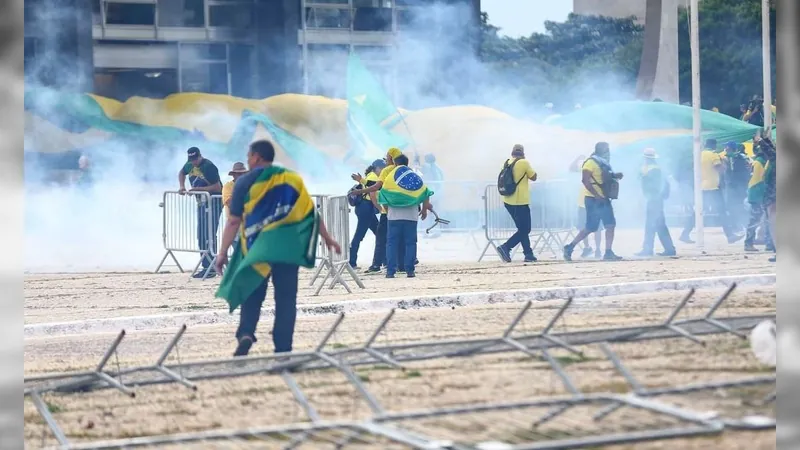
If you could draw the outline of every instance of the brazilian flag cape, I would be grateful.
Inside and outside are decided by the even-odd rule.
[[[215,296],[224,299],[229,303],[231,313],[251,295],[271,272],[270,263],[292,264],[312,269],[315,262],[318,234],[318,219],[312,198],[307,191],[302,179],[297,173],[281,167],[270,166],[264,169],[246,194],[243,217],[233,255]]]
[[[384,180],[382,187],[378,194],[378,203],[382,205],[386,205],[390,207],[411,207],[416,206],[422,203],[433,195],[433,191],[426,187],[421,177],[407,166],[398,166],[391,170]]]

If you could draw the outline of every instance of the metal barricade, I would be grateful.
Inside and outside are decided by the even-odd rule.
[[[430,183],[429,187],[435,192],[431,200],[434,209],[441,218],[447,219],[450,223],[437,226],[431,234],[426,236],[435,237],[440,233],[463,233],[479,250],[481,246],[478,237],[483,229],[485,209],[475,204],[475,199],[483,196],[487,181],[446,181]],[[429,218],[421,224],[420,230],[424,230],[433,225],[433,216]]]
[[[548,250],[555,256],[564,244],[574,237],[576,232],[575,225],[579,193],[569,180],[551,180],[553,181],[535,182],[530,186],[531,196],[530,208],[531,214],[531,230],[529,234],[532,250],[539,253]],[[491,247],[496,251],[499,245],[510,238],[516,231],[516,227],[497,190],[497,184],[490,184],[484,187],[484,217],[483,228],[487,242],[478,260],[482,261]]]
[[[358,275],[349,263],[350,224],[349,226],[350,207],[346,196],[313,195],[318,213],[324,222],[329,233],[341,247],[341,254],[330,251],[320,238],[317,256],[318,264],[308,285],[313,287],[324,271],[325,275],[320,283],[316,288],[314,295],[318,295],[330,278],[329,289],[333,289],[337,284],[341,284],[349,294],[353,292],[343,277],[344,271],[348,272],[359,288],[365,288]]]
[[[209,262],[209,267],[203,274],[204,279],[212,268],[215,257],[216,244],[214,221],[211,195],[206,192],[194,192],[190,194],[181,194],[176,191],[168,191],[163,194],[161,205],[163,215],[162,224],[162,241],[166,252],[154,272],[159,273],[167,258],[171,257],[181,273],[185,272],[175,256],[175,252],[197,253],[201,256],[191,274],[196,272],[205,259]]]

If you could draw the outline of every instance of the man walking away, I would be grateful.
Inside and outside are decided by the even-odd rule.
[[[394,278],[397,271],[399,250],[401,244],[405,247],[402,264],[409,279],[415,277],[415,264],[417,249],[417,234],[418,216],[425,220],[431,207],[429,198],[434,193],[428,189],[419,175],[408,167],[409,160],[404,154],[393,158],[396,166],[383,180],[383,186],[378,194],[378,203],[387,207],[387,246],[386,255],[387,267],[386,278]]]
[[[734,229],[740,230],[745,227],[746,217],[746,212],[745,203],[747,195],[748,185],[751,175],[752,165],[748,157],[739,149],[739,145],[736,142],[728,141],[725,146],[726,179],[725,190],[725,202],[728,207],[731,223]]]
[[[566,261],[572,261],[572,254],[576,245],[590,234],[597,231],[601,222],[605,227],[606,247],[603,259],[613,261],[623,259],[614,253],[612,249],[616,222],[611,201],[617,198],[619,187],[619,182],[623,177],[622,173],[614,172],[610,164],[610,151],[609,144],[605,142],[597,142],[594,152],[582,165],[582,182],[584,190],[586,214],[586,223],[584,227],[572,241],[563,248],[563,255]]]
[[[510,215],[517,230],[505,243],[497,247],[498,254],[503,261],[508,263],[512,261],[511,252],[518,244],[522,245],[525,262],[533,262],[537,261],[530,244],[531,221],[529,181],[537,180],[537,174],[525,158],[524,147],[517,143],[512,149],[511,158],[505,162],[498,178],[498,189],[503,199],[504,206]]]
[[[752,172],[748,186],[747,200],[750,207],[750,216],[747,228],[744,244],[744,250],[747,252],[756,252],[759,250],[755,246],[756,233],[759,227],[765,224],[765,214],[764,201],[766,190],[766,184],[764,178],[767,161],[767,157],[762,149],[762,145],[754,145],[755,155],[752,166]],[[767,225],[765,235],[765,240],[768,247],[773,247],[769,228]]]
[[[341,249],[329,234],[322,219],[317,216],[315,205],[299,175],[287,169],[273,165],[275,150],[269,141],[262,140],[251,143],[247,157],[250,172],[236,181],[230,205],[230,215],[223,231],[221,247],[216,262],[216,270],[224,275],[216,295],[229,303],[230,312],[241,306],[239,327],[236,332],[238,344],[233,356],[246,356],[256,339],[255,334],[270,278],[274,286],[275,312],[272,334],[275,352],[291,352],[295,324],[299,266],[313,268],[317,249],[317,234],[321,237],[327,247],[340,254]],[[229,265],[228,251],[238,234],[239,238]]]
[[[357,220],[356,230],[351,242],[350,251],[350,259],[349,263],[352,268],[357,268],[357,258],[360,245],[369,230],[376,236],[379,222],[376,216],[379,210],[375,193],[369,193],[356,196],[351,195]],[[365,171],[365,176],[361,178],[362,182],[358,185],[357,189],[362,189],[371,186],[379,181],[378,174],[386,165],[385,160],[379,159],[373,162]]]
[[[212,277],[217,274],[213,270],[208,270],[217,248],[217,234],[220,216],[222,212],[222,197],[212,197],[209,205],[204,204],[204,197],[198,196],[198,217],[197,234],[199,249],[209,252],[202,257],[202,269],[194,274],[194,278]],[[179,193],[183,195],[187,192],[185,188],[185,180],[188,175],[191,188],[188,193],[199,192],[206,192],[212,196],[221,194],[222,187],[218,169],[210,160],[204,158],[197,147],[192,147],[187,150],[188,160],[179,172],[178,176],[179,182]],[[210,208],[210,220],[207,214]]]
[[[664,201],[669,197],[669,185],[657,160],[658,156],[654,149],[649,148],[644,150],[644,161],[641,180],[643,193],[646,200],[646,214],[644,240],[641,252],[636,256],[645,257],[653,256],[654,241],[657,234],[664,250],[659,256],[676,256],[676,251],[666,223],[664,211]]]
[[[388,221],[386,209],[381,204],[380,211],[380,215],[372,264],[367,270],[368,273],[380,272],[382,266],[386,264],[386,244]],[[370,186],[350,192],[355,195],[374,193],[380,191],[387,176],[395,167],[395,158],[401,156],[402,152],[397,148],[392,147],[387,151],[386,160],[386,165],[380,172],[378,176],[379,180]],[[361,184],[363,178],[358,174],[354,174],[352,178]]]
[[[744,237],[734,233],[726,207],[722,190],[722,182],[725,169],[723,158],[720,154],[716,152],[717,143],[715,139],[708,139],[706,143],[706,147],[701,154],[701,168],[704,211],[716,214],[729,243],[735,243]]]

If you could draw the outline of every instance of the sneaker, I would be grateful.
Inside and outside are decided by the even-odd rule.
[[[623,259],[623,258],[617,255],[611,250],[607,250],[603,256],[603,260],[608,261],[618,261]]]
[[[381,267],[371,266],[364,272],[367,273],[376,273],[381,271]]]
[[[206,269],[201,269],[192,276],[192,277],[196,279],[200,279],[204,278],[204,275]],[[206,279],[213,278],[217,275],[215,270],[211,269],[213,270],[208,271],[208,273],[205,277]]]
[[[415,267],[417,265],[419,265],[419,260],[417,259],[415,259],[414,263]]]
[[[737,242],[744,238],[744,235],[740,234],[733,234],[727,237],[727,239],[729,244],[732,244]]]
[[[233,357],[242,356],[246,356],[249,352],[249,351],[253,344],[253,339],[248,336],[244,336],[238,340],[238,344],[234,353]]]
[[[591,256],[593,252],[593,249],[590,247],[584,247],[581,253],[581,258],[587,258]]]
[[[662,252],[657,254],[658,256],[663,257],[674,257],[678,255],[674,249],[670,251],[666,251],[666,250]]]
[[[682,234],[679,238],[680,241],[689,244],[693,244],[696,242],[692,240],[688,234]]]
[[[415,278],[415,272],[407,272],[406,276],[408,277],[406,278]]]
[[[534,256],[536,255],[530,255],[532,256],[527,256],[524,258],[524,262],[527,263],[533,263],[538,261],[538,259]]]
[[[511,256],[509,252],[506,248],[501,245],[497,247],[497,252],[503,262],[510,263],[512,260]]]
[[[572,254],[574,250],[574,246],[568,244],[563,247],[563,256],[566,262],[567,261],[572,261]]]
[[[744,247],[744,251],[747,252],[759,252],[759,251],[754,245],[750,244],[746,244]]]

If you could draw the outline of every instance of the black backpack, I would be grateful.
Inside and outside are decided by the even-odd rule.
[[[514,194],[519,184],[524,177],[517,181],[514,180],[513,169],[518,159],[515,159],[510,165],[507,160],[504,164],[503,168],[499,173],[497,185],[498,192],[503,196],[509,196]]]
[[[348,202],[351,207],[354,207],[361,203],[364,200],[363,195],[359,195],[353,194],[353,190],[354,191],[361,188],[361,184],[357,184],[351,188],[348,192],[347,197]]]

